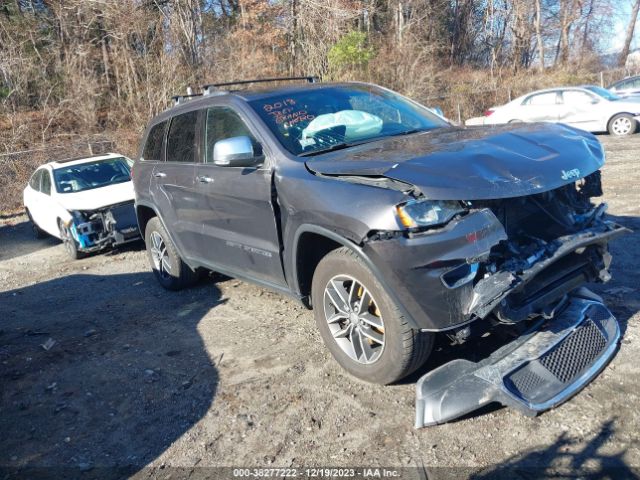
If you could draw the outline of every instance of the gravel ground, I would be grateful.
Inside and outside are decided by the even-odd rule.
[[[57,240],[32,240],[24,217],[7,218],[0,223],[0,462],[0,477],[18,467],[72,467],[85,476],[103,477],[133,474],[141,478],[162,476],[168,472],[203,472],[205,466],[275,467],[304,466],[354,466],[425,467],[430,478],[458,477],[489,478],[515,469],[541,473],[541,469],[607,471],[612,478],[632,476],[631,468],[640,466],[638,395],[640,388],[637,360],[640,356],[640,224],[638,155],[640,134],[626,140],[600,136],[609,156],[603,175],[610,215],[637,232],[613,242],[613,280],[607,285],[595,287],[621,322],[624,332],[621,348],[612,362],[595,381],[566,404],[532,419],[506,408],[489,408],[450,424],[418,430],[413,429],[416,375],[401,385],[382,387],[359,382],[342,371],[323,346],[310,312],[295,302],[254,285],[213,275],[191,290],[175,293],[162,291],[150,272],[142,245],[70,262]],[[437,352],[422,373],[442,361]],[[127,466],[123,472],[101,468]],[[464,354],[469,345],[453,352]]]

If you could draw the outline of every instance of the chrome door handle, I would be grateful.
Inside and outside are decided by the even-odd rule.
[[[197,176],[197,181],[201,183],[213,183],[214,181],[214,179],[212,178],[207,176],[201,175],[202,176]]]
[[[166,177],[166,173],[162,172],[156,172],[152,175],[157,178],[161,178]]]

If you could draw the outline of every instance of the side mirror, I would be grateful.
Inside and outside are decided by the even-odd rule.
[[[247,136],[240,136],[224,139],[219,141],[214,144],[213,155],[213,163],[218,166],[241,167],[247,167],[256,166],[260,157],[256,156],[254,150],[252,140]]]

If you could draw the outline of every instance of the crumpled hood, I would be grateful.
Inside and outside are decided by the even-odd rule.
[[[599,142],[592,134],[564,125],[542,123],[538,124],[517,124],[486,127],[450,127],[402,137],[393,137],[310,158],[305,162],[311,171],[325,175],[348,176],[383,176],[416,186],[426,197],[441,200],[473,200],[506,198],[529,195],[554,189],[577,180],[601,168],[604,162],[604,152]]]
[[[93,210],[123,202],[134,200],[134,192],[133,185],[131,181],[115,184],[93,189],[77,192],[60,194],[57,198],[63,207],[69,211],[74,210]]]

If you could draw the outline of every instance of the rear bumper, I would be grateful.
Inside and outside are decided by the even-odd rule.
[[[583,288],[573,293],[563,311],[500,349],[478,363],[460,359],[448,363],[426,374],[417,382],[416,407],[416,427],[445,423],[494,402],[517,409],[526,415],[532,416],[561,404],[589,383],[604,367],[615,353],[620,337],[620,330],[617,320],[594,294]]]

